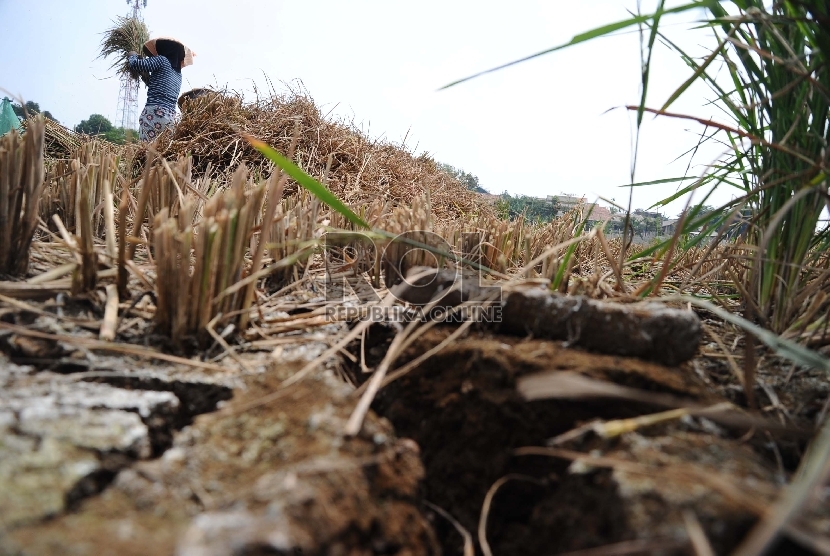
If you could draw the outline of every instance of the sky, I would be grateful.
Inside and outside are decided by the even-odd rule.
[[[351,120],[372,137],[396,142],[478,176],[482,186],[490,192],[542,196],[564,193],[585,195],[591,201],[604,197],[627,207],[631,177],[634,118],[623,106],[638,103],[640,91],[640,49],[638,33],[631,32],[574,46],[439,92],[440,87],[465,76],[566,42],[580,32],[626,18],[636,7],[635,0],[592,0],[588,2],[517,0],[507,3],[490,0],[423,0],[416,2],[381,0],[225,0],[149,0],[143,15],[152,36],[176,36],[197,53],[194,65],[183,70],[183,91],[202,86],[227,87],[253,97],[255,88],[267,92],[269,80],[278,91],[304,88],[329,117]],[[106,60],[97,59],[101,37],[116,16],[128,13],[126,0],[0,0],[0,93],[34,101],[69,128],[97,112],[115,121],[119,83]],[[703,127],[693,122],[646,116],[640,136],[635,182],[679,176],[687,172],[688,158],[675,159],[694,146]],[[654,53],[648,105],[658,107],[690,74],[688,67],[663,46]],[[711,35],[693,28],[700,12],[665,20],[665,32],[696,54],[713,41]],[[671,109],[707,118],[721,116],[707,101],[712,96],[707,89],[692,88]],[[645,208],[675,192],[676,184],[634,188],[633,208]],[[698,176],[723,148],[707,144],[697,155],[687,173]],[[683,210],[683,199],[661,210],[671,217]],[[713,200],[728,201],[733,192],[721,189]],[[142,86],[140,106],[146,97]]]

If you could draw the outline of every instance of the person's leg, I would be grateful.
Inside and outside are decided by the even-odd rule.
[[[175,112],[176,111],[161,107],[155,107],[153,114],[155,119],[154,122],[154,126],[156,135],[161,134],[166,129],[173,129],[175,125]]]
[[[139,133],[141,141],[150,142],[156,138],[157,134],[155,127],[156,119],[153,107],[145,106],[144,110],[143,110],[139,119],[140,126]]]

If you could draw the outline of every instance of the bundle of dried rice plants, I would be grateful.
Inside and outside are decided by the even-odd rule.
[[[491,214],[493,209],[480,201],[480,196],[441,170],[434,160],[425,155],[416,156],[404,146],[370,138],[352,122],[328,120],[320,111],[310,96],[305,91],[290,91],[286,94],[272,93],[269,97],[245,104],[239,95],[229,92],[196,99],[183,114],[172,136],[156,145],[161,155],[171,159],[188,154],[192,154],[194,171],[200,175],[210,168],[221,173],[231,171],[242,162],[264,174],[270,173],[270,166],[265,165],[261,154],[240,136],[239,132],[245,132],[265,142],[281,153],[288,153],[295,126],[299,121],[301,131],[294,160],[304,171],[313,176],[322,176],[331,159],[327,186],[341,201],[355,207],[370,205],[376,201],[389,202],[393,205],[408,206],[417,198],[429,192],[434,216],[441,220],[467,219],[479,214]],[[286,186],[287,196],[297,191],[297,185],[290,181]]]
[[[27,272],[29,261],[29,250],[38,220],[38,206],[44,183],[44,116],[38,116],[29,121],[26,133],[23,137],[13,130],[0,138],[0,274],[21,276]]]
[[[91,140],[88,136],[76,133],[70,129],[65,127],[58,122],[47,118],[44,120],[45,130],[44,134],[45,138],[45,142],[44,155],[46,159],[63,159],[72,158],[80,147],[87,142]],[[29,118],[21,122],[24,130],[28,128],[29,123],[33,118]]]
[[[214,196],[204,207],[202,219],[194,228],[192,224],[197,202],[193,196],[188,196],[175,217],[166,206],[155,216],[153,239],[156,264],[156,289],[157,303],[155,321],[160,330],[171,338],[176,346],[182,347],[188,337],[194,337],[203,345],[210,340],[213,321],[223,315],[234,315],[229,321],[235,324],[245,308],[245,289],[240,288],[229,294],[225,291],[242,279],[251,235],[261,211],[265,188],[263,183],[246,192],[249,172],[244,166],[235,173],[230,189]]]
[[[134,80],[141,79],[146,85],[149,80],[149,75],[131,70],[128,64],[128,54],[132,52],[141,53],[145,42],[150,38],[146,24],[140,19],[129,17],[117,17],[113,22],[113,26],[104,32],[99,57],[103,58],[114,56],[115,60],[109,69],[115,68],[119,74],[127,74]]]

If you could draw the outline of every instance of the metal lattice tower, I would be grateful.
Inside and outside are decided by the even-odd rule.
[[[116,116],[116,125],[129,130],[137,130],[138,99],[139,87],[139,82],[130,78],[126,73],[120,77],[120,86],[117,111]],[[147,4],[147,0],[127,0],[127,4],[131,7],[127,16],[141,20],[141,11]]]

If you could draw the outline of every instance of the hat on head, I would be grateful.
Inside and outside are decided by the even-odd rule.
[[[182,67],[186,67],[193,64],[193,58],[197,55],[180,41],[174,38],[168,37],[156,37],[145,42],[144,47],[145,54],[155,56],[159,55],[156,42],[159,41],[168,41],[176,43],[184,49],[184,55],[182,59]]]

